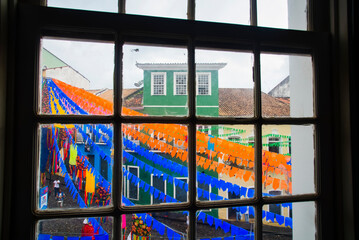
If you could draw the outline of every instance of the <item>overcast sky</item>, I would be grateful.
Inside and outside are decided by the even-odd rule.
[[[114,43],[100,43],[43,39],[43,46],[62,60],[78,71],[91,81],[91,89],[102,88],[113,88],[114,50]],[[143,79],[143,72],[135,66],[136,62],[143,63],[182,63],[187,62],[187,49],[164,47],[154,47],[126,44],[123,49],[124,56],[123,63],[124,88],[134,88],[134,83]],[[221,51],[196,50],[196,62],[216,63],[221,61],[228,64],[219,71],[219,87],[234,87],[249,88],[253,87],[252,71],[253,57],[251,53],[245,53]],[[196,0],[196,18],[200,20],[215,21],[249,25],[249,0]],[[180,18],[186,19],[187,0],[129,0],[126,5],[126,13]],[[289,71],[288,57],[283,55],[262,55],[261,59],[262,85],[262,91],[268,92],[287,76]],[[281,28],[287,28],[288,24],[287,18],[287,0],[258,0],[258,23],[262,26],[269,26]],[[48,0],[48,5],[50,6],[111,12],[117,12],[117,1],[109,0]],[[219,8],[217,3],[221,4]]]

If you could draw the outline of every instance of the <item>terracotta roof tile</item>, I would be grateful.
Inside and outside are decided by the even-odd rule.
[[[219,88],[219,116],[231,116],[252,117],[254,113],[254,108],[253,89],[239,88]],[[278,100],[268,94],[262,93],[262,110],[264,116],[290,116],[290,111],[289,104]]]

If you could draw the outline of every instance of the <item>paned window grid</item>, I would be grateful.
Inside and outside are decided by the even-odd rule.
[[[249,25],[252,26],[258,26],[258,14],[257,7],[258,3],[256,2],[259,0],[249,0],[249,4],[250,20]],[[196,18],[196,0],[187,0],[187,19],[190,20],[199,20],[197,19]],[[310,0],[308,2],[308,6],[309,6],[306,11],[307,15],[307,31],[309,31],[313,30],[313,20],[312,22],[313,15],[311,5],[312,7],[312,1]],[[126,13],[126,2],[129,0],[118,0],[118,13]],[[41,3],[39,4],[46,6],[47,2],[47,1],[40,0],[42,1],[37,0]]]
[[[280,199],[271,199],[262,197],[262,173],[261,171],[262,147],[255,148],[256,155],[255,168],[255,198],[251,199],[232,200],[222,201],[197,201],[196,188],[197,184],[196,179],[196,140],[196,129],[208,128],[212,125],[233,124],[244,122],[246,124],[254,124],[255,130],[253,140],[253,145],[258,146],[262,146],[262,138],[257,136],[262,136],[262,127],[265,122],[260,118],[254,118],[245,120],[227,119],[220,118],[202,119],[196,116],[196,110],[195,97],[196,85],[194,80],[197,75],[198,79],[198,83],[208,83],[208,75],[200,75],[195,74],[194,54],[194,47],[188,46],[189,58],[188,74],[189,78],[188,86],[189,88],[189,99],[193,98],[189,106],[190,112],[190,116],[186,119],[166,117],[137,117],[127,116],[124,118],[118,118],[119,114],[118,107],[119,102],[115,101],[114,114],[110,123],[114,125],[114,150],[115,154],[114,161],[114,172],[121,172],[122,159],[115,156],[120,156],[122,139],[120,131],[122,124],[134,123],[138,124],[143,123],[169,123],[184,124],[188,126],[189,158],[189,203],[184,203],[175,205],[171,204],[147,206],[135,207],[121,207],[120,196],[123,194],[121,188],[114,188],[113,198],[114,210],[110,211],[102,209],[90,210],[90,212],[100,216],[111,216],[115,218],[114,231],[114,235],[119,237],[119,233],[116,223],[120,221],[120,213],[153,212],[170,210],[183,211],[189,211],[190,215],[190,239],[194,239],[196,226],[196,211],[207,211],[215,208],[219,208],[235,206],[245,206],[247,205],[255,207],[255,233],[256,239],[261,239],[262,231],[262,206],[273,202],[278,203],[302,201],[317,201],[316,193],[296,196],[284,196]],[[256,74],[254,80],[258,87],[255,89],[255,98],[257,102],[255,109],[257,116],[261,116],[260,88],[260,75]],[[302,123],[313,123],[312,119],[295,119],[295,120],[288,118],[285,122]],[[90,117],[85,119],[88,121],[102,123],[102,121],[108,122],[108,118],[101,117]],[[260,71],[259,67],[260,57],[259,50],[255,56],[255,69],[258,74]],[[164,83],[163,75],[154,75],[154,83]],[[71,209],[65,212],[71,215],[76,216],[82,216],[80,211]],[[113,186],[121,186],[122,178],[118,179],[115,177],[113,180]],[[270,119],[271,123],[282,123],[281,119]],[[57,122],[56,118],[52,119],[51,116],[46,116],[50,122]],[[85,121],[79,116],[74,118],[80,122]],[[117,45],[117,49],[122,47]]]
[[[197,75],[198,87],[197,85],[198,91],[198,95],[210,95],[210,76],[208,74],[204,74],[198,73]]]
[[[153,74],[153,95],[165,95],[165,85],[164,74]]]
[[[187,74],[182,74],[176,73],[175,76],[175,95],[187,95]]]

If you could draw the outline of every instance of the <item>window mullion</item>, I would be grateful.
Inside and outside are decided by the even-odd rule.
[[[258,17],[257,12],[257,0],[250,0],[250,25],[253,26],[257,26],[257,21]]]
[[[259,120],[255,124],[255,142],[254,146],[255,150],[255,195],[259,202],[256,206],[255,223],[255,236],[256,240],[262,239],[262,178],[262,133],[261,112],[262,114],[261,107],[261,87],[260,64],[260,51],[257,43],[254,50],[254,59],[253,72],[254,84],[255,88],[254,91],[255,100],[255,117]]]
[[[126,11],[125,7],[126,5],[126,0],[118,0],[118,12],[121,13],[125,13]]]
[[[190,20],[195,20],[195,0],[188,0],[187,5],[188,3],[187,10],[187,19]]]
[[[113,167],[112,188],[112,201],[116,211],[121,204],[122,186],[123,177],[122,176],[122,153],[121,149],[122,143],[122,136],[121,132],[122,126],[121,121],[113,121],[114,130],[113,134],[114,138],[114,148]],[[119,39],[119,35],[117,35],[115,43],[115,53],[114,84],[114,96],[122,96],[122,60],[122,51],[123,41]],[[122,97],[114,97],[114,112],[115,120],[120,119],[122,102]],[[121,223],[120,216],[114,215],[113,217],[114,221],[113,234],[114,239],[121,239],[121,231],[115,226],[119,226]]]
[[[188,149],[189,153],[188,157],[189,183],[189,201],[190,205],[189,212],[189,225],[190,223],[188,234],[189,234],[188,239],[195,239],[196,233],[195,225],[196,223],[196,209],[197,211],[196,202],[196,146],[196,107],[195,76],[195,48],[193,39],[190,39],[188,46],[188,97],[189,113],[189,117],[190,121],[188,127]]]

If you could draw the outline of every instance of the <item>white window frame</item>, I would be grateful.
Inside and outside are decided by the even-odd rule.
[[[281,141],[281,137],[268,137],[268,150],[269,152],[270,144],[275,143],[279,143],[279,144],[283,141]],[[279,145],[278,148],[278,154],[281,154],[282,152],[282,147]],[[274,139],[278,139],[278,141],[274,141]]]
[[[164,180],[164,194],[167,195],[167,180]],[[153,186],[153,178],[156,177],[154,174],[151,174],[150,185],[151,186]],[[154,197],[152,194],[150,198],[151,200],[151,205],[153,205],[153,201]],[[161,176],[163,177],[163,173]],[[165,203],[161,203],[159,204],[163,204]]]
[[[211,76],[211,72],[197,72],[196,75],[196,95],[199,96],[211,96],[212,94],[211,89],[212,83],[211,85],[212,80]],[[208,94],[199,94],[199,93],[198,89],[199,90],[198,86],[199,84],[198,79],[200,75],[207,75],[208,77]]]
[[[210,195],[212,192],[212,188],[211,184],[207,184],[209,185],[209,190],[208,191]],[[213,210],[211,209],[203,209],[200,211],[205,212],[210,212]],[[197,179],[196,184],[196,192],[198,188],[198,183],[199,183]],[[197,201],[202,201],[198,199],[198,194],[197,196]],[[207,200],[208,202],[211,200]],[[218,193],[217,195],[219,195]]]
[[[183,96],[188,95],[188,83],[187,85],[188,79],[188,73],[186,72],[174,72],[173,79],[173,95]],[[178,86],[176,79],[177,81],[177,76],[179,76],[180,75],[185,75],[186,79],[185,78],[185,83],[186,93],[184,94],[178,94],[177,91],[177,84]],[[183,85],[182,83],[181,86]]]
[[[129,196],[130,182],[132,180],[127,179],[127,191],[126,191],[128,199],[133,200],[137,200],[138,202],[139,198],[139,187],[138,185],[136,186],[137,190],[137,198],[132,198]],[[139,166],[131,166],[129,165],[128,164],[127,169],[130,173],[130,168],[137,168],[138,173],[138,177],[137,175],[138,179],[140,174],[140,170]]]
[[[177,195],[176,197],[177,193],[176,195],[177,186],[173,183],[174,189],[173,193],[175,193],[173,195],[176,200],[177,200]],[[185,180],[183,179],[187,180],[187,185],[188,183],[188,177],[175,177],[179,180]],[[188,200],[188,191],[187,193],[187,202]]]
[[[166,79],[166,72],[151,72],[151,95],[156,96],[165,96],[166,94],[167,89],[166,82],[167,82]],[[164,81],[163,88],[164,86],[164,93],[162,94],[155,94],[154,91],[154,79],[155,75],[163,75]]]

